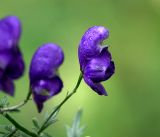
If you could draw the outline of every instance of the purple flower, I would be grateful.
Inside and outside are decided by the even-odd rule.
[[[19,20],[16,16],[8,16],[0,20],[0,90],[1,90],[10,95],[14,95],[14,80],[19,78],[23,75],[24,69],[24,63],[22,55],[19,48],[19,42],[21,34],[21,24]]]
[[[43,108],[43,103],[50,98],[60,92],[63,86],[63,84],[59,76],[58,75],[57,71],[59,67],[63,62],[64,58],[64,55],[62,50],[58,45],[50,43],[49,43],[42,45],[35,53],[32,59],[30,67],[30,82],[31,88],[33,95],[34,100],[40,113]]]
[[[80,66],[81,70],[83,74],[83,77],[86,83],[96,92],[100,95],[107,95],[107,92],[106,92],[104,87],[103,86],[100,82],[104,81],[108,79],[114,74],[115,68],[114,63],[112,60],[112,58],[107,46],[101,46],[103,40],[107,39],[109,35],[109,30],[102,26],[95,26],[88,29],[83,36],[80,42],[79,48],[78,50]]]

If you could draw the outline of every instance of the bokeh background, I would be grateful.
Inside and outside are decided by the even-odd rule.
[[[84,136],[97,137],[160,137],[160,131],[160,59],[160,0],[0,0],[0,18],[1,18],[7,15],[15,15],[19,17],[23,25],[23,31],[22,38],[20,42],[20,46],[24,54],[24,58],[26,63],[26,69],[24,77],[16,81],[16,92],[14,97],[9,97],[11,104],[16,104],[25,98],[28,91],[28,87],[29,83],[28,76],[29,63],[35,50],[43,43],[52,42],[59,44],[63,49],[65,53],[65,61],[59,71],[64,83],[63,91],[57,96],[45,103],[45,107],[42,113],[38,114],[35,106],[32,101],[22,108],[21,114],[11,114],[21,124],[30,129],[32,128],[32,124],[31,119],[35,116],[43,120],[44,113],[50,110],[59,102],[63,99],[67,92],[73,88],[78,78],[79,72],[79,67],[77,53],[78,44],[84,32],[90,27],[96,25],[102,25],[110,29],[110,38],[103,43],[110,45],[110,50],[116,65],[116,74],[108,81],[103,83],[109,93],[108,97],[99,96],[94,92],[83,82],[77,92],[63,107],[59,115],[59,121],[53,126],[47,129],[47,132],[56,137],[66,137],[65,124],[71,124],[73,117],[79,108],[83,108],[83,118],[82,123],[87,126]],[[8,123],[9,122],[0,115],[0,124]],[[0,97],[6,95],[1,92],[0,91]]]

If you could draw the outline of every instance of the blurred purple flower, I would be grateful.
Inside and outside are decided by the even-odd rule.
[[[19,48],[19,42],[21,34],[21,24],[19,19],[15,16],[8,16],[0,20],[0,90],[1,90],[10,95],[14,95],[14,84],[13,80],[20,78],[23,74],[24,70],[24,63],[22,55]]]
[[[50,98],[60,92],[63,86],[63,84],[60,78],[57,73],[57,71],[59,67],[63,62],[64,58],[64,55],[62,50],[58,45],[50,43],[49,43],[42,45],[35,53],[32,59],[30,67],[30,82],[31,88],[33,95],[34,100],[37,106],[39,112],[41,112],[43,108],[43,103]]]
[[[99,83],[108,79],[114,74],[115,68],[114,63],[112,60],[112,58],[107,46],[101,46],[103,40],[107,39],[109,35],[109,30],[102,26],[95,26],[88,29],[83,36],[80,42],[79,48],[78,50],[80,66],[81,70],[83,74],[83,77],[86,83],[96,92],[100,95],[107,95],[107,93],[105,89],[101,83]]]

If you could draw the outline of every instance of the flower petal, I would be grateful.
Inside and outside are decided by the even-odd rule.
[[[30,68],[30,77],[31,81],[37,80],[38,79],[51,78],[55,76],[56,74],[56,69],[62,64],[64,57],[63,51],[62,50],[58,45],[50,43],[49,43],[41,46],[36,52],[33,57]]]
[[[37,81],[32,84],[31,85],[34,98],[35,103],[36,102],[38,110],[39,110],[40,113],[43,107],[43,103],[50,98],[55,95],[59,93],[61,90],[63,86],[63,84],[61,80],[57,75],[56,77],[55,77],[51,79],[45,79],[39,80]]]
[[[100,95],[108,96],[106,95],[108,95],[104,87],[102,87],[104,86],[99,83],[95,83],[88,77],[84,75],[84,79],[87,84],[97,93]]]
[[[82,72],[87,62],[88,61],[93,57],[94,57],[98,56],[101,50],[101,42],[107,38],[108,38],[109,34],[109,33],[108,29],[107,29],[102,26],[96,26],[89,28],[85,33],[83,36],[79,45],[78,53],[79,55],[79,60],[81,67]]]
[[[8,66],[6,70],[6,75],[13,79],[16,79],[22,76],[23,75],[25,66],[24,63],[22,55],[18,47],[16,50],[17,51],[14,51],[12,60],[11,60],[9,65]]]
[[[113,61],[111,61],[110,64],[105,73],[106,80],[110,78],[115,72],[115,66]]]
[[[21,24],[19,19],[15,16],[8,16],[0,20],[0,50],[4,50],[13,48],[14,47],[19,45],[17,44],[20,38],[21,32]]]
[[[88,76],[93,81],[96,83],[107,80],[107,79],[113,75],[114,71],[114,64],[111,60],[111,56],[108,50],[106,49],[108,48],[103,48],[103,49],[100,54],[100,55],[94,58],[93,57],[91,61],[89,61],[84,70],[84,75]]]
[[[3,78],[1,78],[0,81],[0,90],[1,90],[6,93],[12,96],[14,95],[14,84],[12,80],[12,79],[5,77]]]
[[[5,70],[10,62],[12,58],[12,52],[10,51],[0,51],[0,68],[1,70]]]

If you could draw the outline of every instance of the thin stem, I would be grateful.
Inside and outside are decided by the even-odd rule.
[[[30,131],[22,126],[13,119],[10,115],[6,113],[7,114],[3,114],[7,120],[8,119],[16,128],[17,129],[18,129],[27,134],[28,135],[30,135],[32,137],[38,137],[36,134]]]
[[[62,106],[74,93],[76,93],[77,90],[81,82],[83,77],[82,74],[83,73],[80,73],[77,83],[75,87],[72,91],[72,92],[67,95],[64,99],[63,101],[62,99],[62,101],[54,110],[42,125],[38,132],[37,131],[38,135],[45,129],[45,126],[52,117]]]
[[[0,113],[8,112],[9,111],[13,111],[18,109],[25,105],[29,100],[29,99],[31,95],[31,88],[29,88],[29,91],[24,101],[21,102],[17,105],[9,107],[4,108],[0,108]]]

